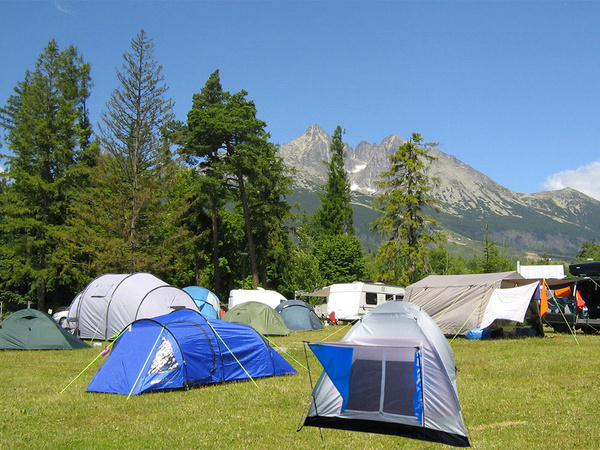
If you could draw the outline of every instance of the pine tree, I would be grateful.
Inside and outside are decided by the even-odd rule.
[[[3,260],[1,276],[3,287],[21,291],[26,298],[36,301],[38,309],[45,310],[48,295],[57,297],[48,299],[51,304],[59,304],[61,291],[69,282],[69,269],[57,256],[61,248],[66,218],[72,202],[72,191],[81,180],[73,170],[78,161],[86,161],[91,131],[86,104],[91,84],[89,63],[85,63],[75,47],[71,46],[61,51],[53,39],[47,45],[32,71],[26,72],[24,80],[18,83],[7,103],[0,111],[0,124],[6,132],[5,141],[11,154],[7,155],[8,169],[4,175],[9,182],[0,205],[0,212],[3,217],[1,250]]]
[[[194,96],[193,106],[188,114],[187,133],[183,150],[192,164],[198,163],[205,176],[211,180],[213,201],[212,202],[215,276],[219,266],[218,252],[217,211],[224,201],[231,199],[239,205],[244,219],[244,229],[254,288],[260,285],[257,253],[249,194],[248,179],[258,167],[265,167],[260,150],[268,147],[268,135],[265,130],[266,124],[256,117],[256,108],[253,102],[246,99],[247,92],[243,90],[235,94],[223,91],[220,82],[219,72],[215,71],[210,77],[202,91]],[[214,283],[218,287],[218,277]]]
[[[277,156],[277,146],[267,141],[266,135],[262,145],[255,148],[254,161],[248,174],[248,198],[257,250],[257,255],[261,281],[262,286],[266,288],[269,280],[269,275],[277,277],[289,262],[289,254],[293,245],[289,231],[285,224],[290,215],[291,207],[285,199],[291,192],[292,179],[290,170],[285,164],[282,158]]]
[[[428,152],[428,148],[436,146],[434,143],[426,144],[418,133],[414,133],[408,141],[402,144],[396,152],[390,156],[390,170],[381,174],[381,179],[378,184],[385,191],[373,201],[375,208],[383,212],[383,216],[373,222],[372,227],[387,239],[378,250],[378,256],[385,264],[387,268],[383,278],[401,284],[409,284],[415,282],[424,274],[426,261],[426,245],[439,240],[442,237],[433,230],[437,221],[422,211],[426,206],[435,207],[436,202],[428,193],[437,181],[427,175],[428,165],[435,159]]]
[[[178,268],[178,255],[183,233],[177,222],[182,208],[178,183],[185,183],[185,178],[177,174],[177,168],[166,137],[166,128],[173,118],[171,101],[166,95],[168,88],[162,75],[162,68],[155,59],[152,41],[142,29],[131,42],[131,51],[124,53],[122,69],[116,73],[120,83],[107,102],[100,126],[98,164],[91,175],[94,183],[93,189],[80,193],[73,228],[80,233],[76,242],[81,252],[89,255],[90,273],[112,271],[128,273],[139,271],[148,271],[167,278]]]
[[[332,153],[330,162],[326,163],[328,168],[328,178],[326,183],[323,187],[324,193],[319,194],[321,201],[321,206],[317,213],[317,221],[320,235],[340,235],[345,234],[354,235],[353,218],[353,211],[350,205],[351,199],[350,183],[344,166],[345,156],[344,145],[342,141],[342,128],[338,125],[332,137],[332,143],[330,148]]]

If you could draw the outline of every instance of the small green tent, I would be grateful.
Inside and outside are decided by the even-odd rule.
[[[289,335],[289,330],[285,324],[282,317],[272,308],[264,303],[249,301],[237,305],[232,308],[223,316],[223,320],[247,325],[253,328],[262,335],[276,335],[285,336]]]
[[[90,348],[88,344],[69,333],[55,322],[47,313],[33,309],[23,309],[12,314],[0,323],[0,349],[11,350],[34,350],[57,349],[69,349]]]

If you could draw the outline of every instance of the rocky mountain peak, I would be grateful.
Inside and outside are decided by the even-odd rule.
[[[479,239],[485,227],[489,223],[493,239],[500,235],[504,245],[540,250],[552,254],[575,254],[583,241],[591,238],[600,239],[600,230],[596,229],[600,218],[600,202],[578,191],[569,188],[558,191],[548,191],[531,194],[517,193],[501,186],[482,173],[452,156],[434,148],[429,151],[435,159],[429,168],[428,176],[439,179],[439,183],[430,193],[438,202],[440,223],[458,233],[473,239]],[[319,190],[327,178],[327,166],[323,163],[330,160],[331,137],[318,125],[312,124],[301,137],[281,145],[278,153],[286,163],[296,169],[296,182],[298,187],[312,191]],[[345,142],[346,158],[345,164],[352,189],[357,195],[372,197],[379,193],[377,183],[381,173],[389,170],[389,155],[395,152],[404,141],[398,135],[392,134],[382,140],[380,144],[360,142],[354,150]],[[548,241],[560,242],[561,249],[548,248]]]

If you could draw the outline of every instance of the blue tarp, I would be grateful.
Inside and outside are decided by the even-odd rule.
[[[245,325],[206,318],[197,312],[188,310],[181,310],[159,317],[136,321],[126,328],[117,340],[108,358],[89,384],[87,391],[124,394],[138,394],[149,391],[180,388],[195,385],[297,373],[286,360],[264,342],[255,330]]]

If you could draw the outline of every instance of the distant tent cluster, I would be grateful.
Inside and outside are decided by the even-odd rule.
[[[228,313],[223,313],[218,297],[207,289],[195,286],[178,289],[147,273],[107,274],[93,280],[70,304],[67,319],[69,333],[45,313],[35,310],[23,310],[13,314],[0,324],[0,349],[90,348],[82,339],[114,340],[107,358],[86,389],[91,392],[131,395],[225,382],[293,374],[297,371],[270,346],[265,336],[287,336],[292,331],[323,330],[323,325],[312,306],[299,300],[286,300],[273,290],[231,291]],[[498,320],[538,320],[534,309],[539,283],[527,283],[517,272],[471,276],[429,277],[406,288],[405,302],[388,296],[359,319],[340,342],[308,343],[324,370],[312,390],[312,401],[303,424],[309,426],[388,434],[458,446],[469,446],[456,387],[456,369],[446,334],[465,334],[471,329],[488,326]]]

